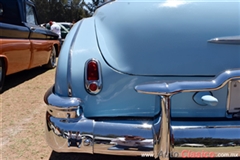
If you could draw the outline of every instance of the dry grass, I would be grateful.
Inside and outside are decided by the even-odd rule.
[[[53,84],[54,80],[54,76],[55,70],[45,70],[42,68],[37,68],[30,70],[11,75],[6,78],[6,85],[4,93],[1,96],[2,101],[1,105],[2,121],[2,155],[3,159],[23,159],[23,160],[31,158],[32,159],[49,159],[52,150],[50,149],[45,141],[44,134],[44,119],[45,105],[43,101],[43,96],[47,89]]]

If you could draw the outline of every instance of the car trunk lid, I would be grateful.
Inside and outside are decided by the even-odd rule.
[[[102,55],[107,63],[113,68],[121,72],[136,75],[167,75],[206,76],[215,76],[227,69],[240,67],[240,45],[225,43],[210,43],[222,38],[232,36],[238,36],[240,33],[240,19],[239,2],[227,2],[222,1],[214,2],[188,2],[182,1],[178,3],[168,3],[168,1],[152,2],[146,2],[115,2],[109,5],[105,5],[96,12],[95,19],[98,42]],[[114,9],[116,14],[110,14]]]

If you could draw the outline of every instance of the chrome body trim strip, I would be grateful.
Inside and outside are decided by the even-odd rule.
[[[225,44],[233,44],[240,45],[240,36],[229,36],[228,37],[224,37],[214,38],[207,41],[210,43]]]

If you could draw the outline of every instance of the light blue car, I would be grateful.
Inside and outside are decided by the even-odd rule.
[[[173,157],[182,158],[240,157],[240,8],[240,1],[232,0],[227,2],[223,0],[213,1],[200,0],[196,1],[184,0],[115,0],[107,3],[98,8],[93,16],[82,20],[76,23],[68,34],[62,47],[56,72],[55,83],[46,93],[44,99],[47,105],[46,112],[46,140],[54,151],[64,152],[89,153],[151,157],[167,160]]]

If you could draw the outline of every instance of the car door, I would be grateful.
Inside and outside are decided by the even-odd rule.
[[[29,67],[30,68],[31,68],[45,64],[48,62],[51,50],[53,45],[53,41],[50,40],[55,39],[56,39],[57,35],[56,35],[52,32],[46,29],[41,27],[38,24],[37,18],[34,6],[29,2],[27,0],[26,5],[26,16],[26,22],[25,24],[31,31],[29,39],[30,38],[32,52],[31,63]]]

